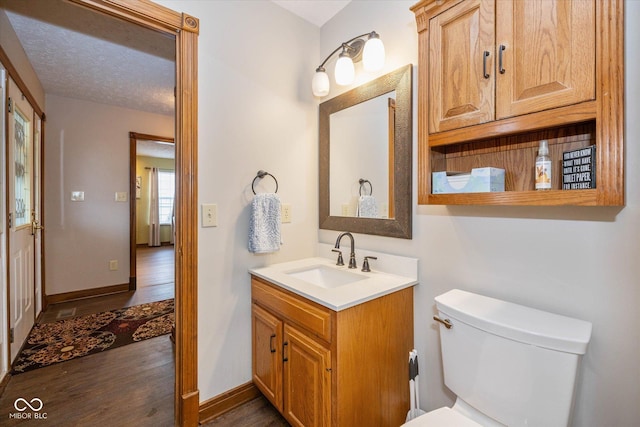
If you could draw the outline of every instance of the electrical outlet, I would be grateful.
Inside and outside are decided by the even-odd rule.
[[[341,210],[342,216],[346,216],[344,217],[350,216],[350,208],[349,204],[345,203],[341,205]]]
[[[110,260],[109,263],[109,269],[110,271],[114,271],[118,270],[118,261],[116,260]]]
[[[118,202],[127,202],[128,198],[127,196],[127,192],[116,192],[115,195],[115,201]]]
[[[284,223],[290,223],[292,214],[291,211],[291,204],[285,203],[284,202],[281,206],[281,222]]]
[[[202,204],[202,227],[217,227],[217,204]]]

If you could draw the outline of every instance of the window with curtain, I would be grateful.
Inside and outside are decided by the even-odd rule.
[[[174,171],[160,170],[158,173],[158,183],[159,215],[160,224],[164,225],[172,223],[174,198],[175,194],[175,175]]]

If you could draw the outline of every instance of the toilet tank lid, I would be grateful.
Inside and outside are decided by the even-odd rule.
[[[577,354],[585,354],[590,338],[592,327],[590,322],[576,319],[468,292],[454,289],[435,298],[436,306],[441,313],[454,319],[493,334],[517,341],[553,350]]]

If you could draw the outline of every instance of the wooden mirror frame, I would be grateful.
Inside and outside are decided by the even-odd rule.
[[[176,328],[175,345],[175,381],[174,422],[176,426],[196,427],[199,423],[199,393],[197,381],[197,315],[198,311],[197,298],[197,199],[197,119],[198,115],[197,78],[197,59],[199,24],[198,19],[189,15],[177,12],[147,0],[70,0],[75,3],[129,22],[149,28],[174,37],[176,42],[176,136],[176,224],[175,247],[175,315]]]
[[[413,65],[408,65],[324,102],[319,105],[319,229],[326,229],[409,239],[412,239],[412,73]],[[390,177],[393,187],[393,205],[389,207],[394,213],[394,218],[388,219],[330,216],[330,115],[334,113],[390,92],[396,90],[396,112],[393,160],[393,173]]]

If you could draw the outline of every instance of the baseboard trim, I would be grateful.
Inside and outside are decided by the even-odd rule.
[[[121,284],[83,290],[51,295],[47,295],[45,298],[47,304],[52,304],[75,300],[123,292],[129,291],[129,283]]]
[[[260,396],[260,392],[252,381],[227,391],[200,404],[199,411],[199,415],[200,425],[212,420],[235,408]]]

